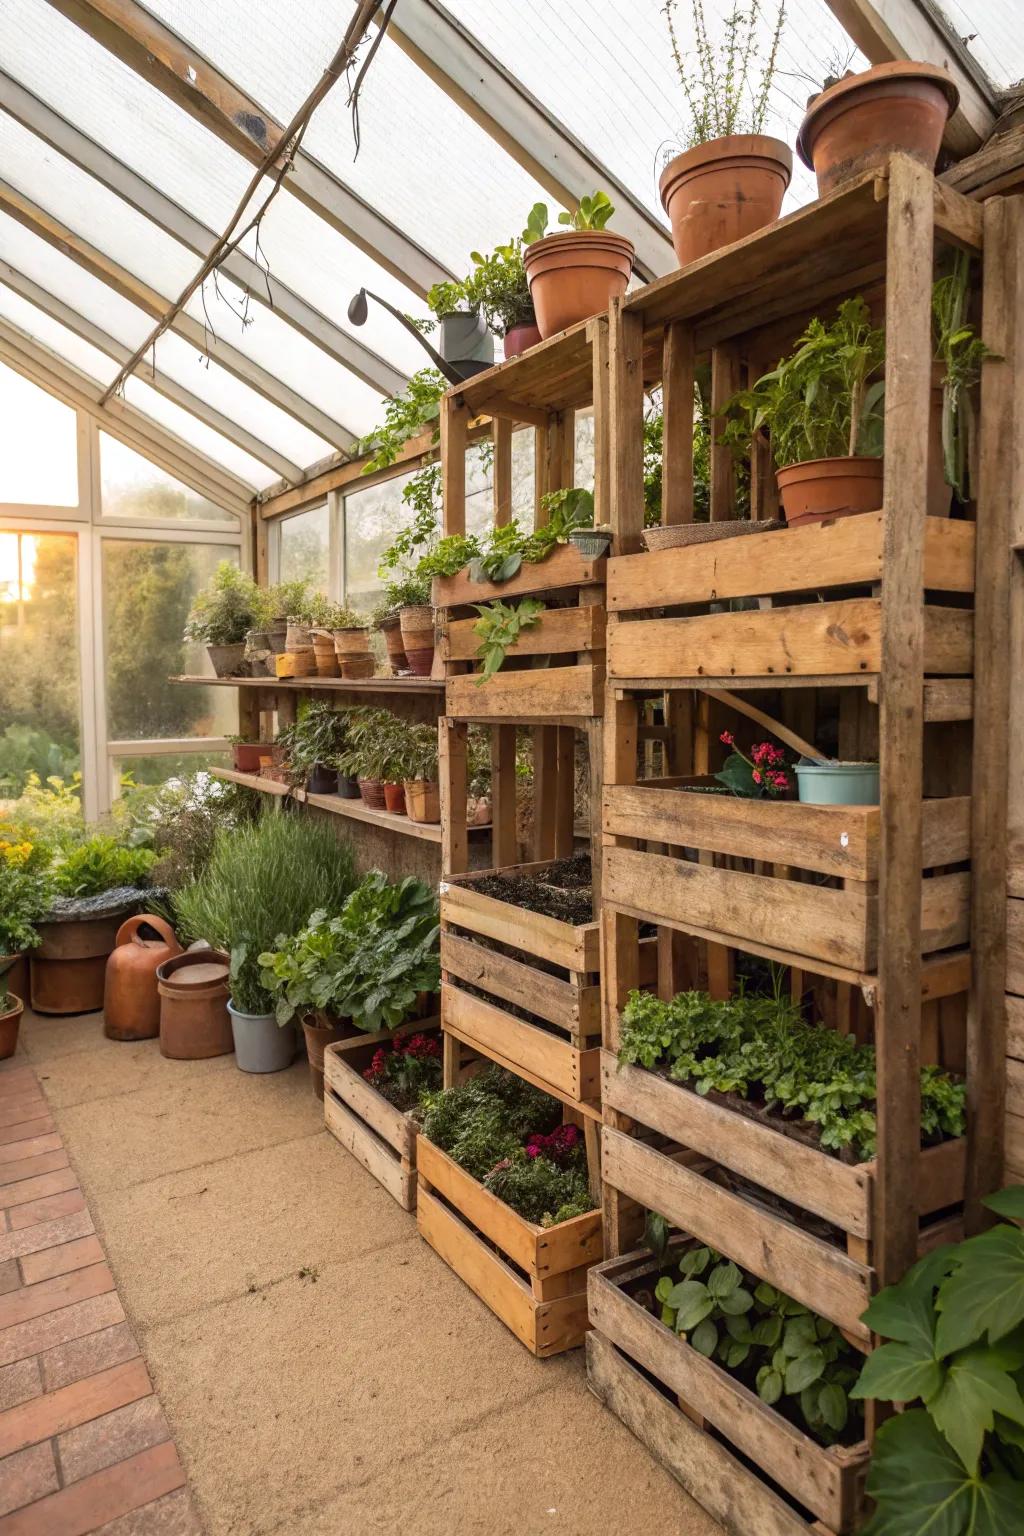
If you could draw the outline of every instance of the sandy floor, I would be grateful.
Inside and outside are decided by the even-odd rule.
[[[199,1064],[162,1059],[156,1044],[105,1041],[99,1016],[61,1020],[28,1017],[22,1027],[23,1048],[42,1079],[166,1410],[210,1536],[350,1536],[403,1531],[415,1536],[532,1536],[543,1531],[568,1536],[717,1536],[718,1529],[586,1390],[581,1351],[542,1363],[534,1359],[418,1237],[414,1222],[324,1130],[304,1063],[267,1079],[240,1074],[230,1056]]]

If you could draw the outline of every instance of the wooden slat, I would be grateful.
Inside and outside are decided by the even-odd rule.
[[[516,726],[497,725],[491,728],[491,751],[492,855],[494,866],[501,868],[516,863],[518,855],[516,752]]]
[[[542,562],[525,563],[517,575],[502,583],[472,581],[466,569],[451,577],[435,577],[432,586],[432,600],[435,607],[458,607],[556,590],[604,583],[607,558],[593,561],[584,559],[572,544],[558,545]]]
[[[324,1061],[325,1084],[359,1120],[363,1121],[400,1156],[414,1164],[417,1136],[416,1122],[388,1101],[363,1078],[362,1069],[367,1066],[376,1047],[356,1040],[326,1047]],[[418,1024],[402,1028],[399,1038],[423,1031],[425,1025]],[[346,1051],[346,1044],[354,1048]]]
[[[596,971],[599,967],[599,926],[596,922],[575,926],[545,915],[531,912],[475,890],[473,880],[446,881],[440,891],[440,911],[442,921],[502,942],[571,971]],[[528,872],[536,866],[514,866],[504,873]]]
[[[860,1320],[871,1294],[871,1269],[848,1258],[845,1253],[754,1206],[639,1141],[606,1125],[602,1132],[602,1178],[649,1210],[658,1211],[682,1231],[710,1244],[742,1266],[841,1326],[866,1345],[871,1333]]]
[[[599,985],[580,986],[450,932],[441,933],[441,965],[443,970],[507,1001],[529,1006],[529,1010],[565,1030],[585,1036],[600,1032]]]
[[[1006,905],[1006,941],[1007,945],[1006,968],[1006,987],[1008,992],[1024,996],[1024,899],[1016,898],[1008,898]]]
[[[531,1080],[547,1085],[558,1096],[571,1101],[597,1102],[600,1089],[600,1054],[597,1048],[581,1050],[563,1039],[509,1013],[499,1007],[467,993],[449,983],[442,986],[442,1018],[446,1029],[490,1057],[500,1056],[502,1060],[529,1073]]]
[[[669,604],[708,602],[732,597],[799,592],[839,586],[874,583],[883,580],[881,511],[834,521],[649,553],[612,557],[608,563],[607,604],[611,612],[623,612]],[[975,524],[965,521],[929,517],[926,522],[925,587],[942,591],[973,592]]]
[[[587,664],[534,669],[515,672],[502,670],[480,687],[473,676],[451,677],[446,682],[446,714],[464,721],[539,721],[570,724],[600,715],[603,704],[603,666],[591,663]]]
[[[668,326],[665,333],[662,384],[663,430],[661,523],[667,525],[692,522],[694,514],[693,457],[694,423],[694,375],[695,359],[693,330],[688,326],[673,324]]]
[[[614,300],[610,308],[609,327],[609,405],[611,494],[610,501],[610,518],[615,537],[615,546],[621,553],[630,553],[640,548],[644,517],[643,442],[644,377],[643,370],[643,323],[640,317],[625,311],[624,301]]]
[[[795,677],[877,673],[882,666],[882,625],[880,600],[862,598],[763,610],[621,623],[608,626],[608,678]],[[972,669],[972,616],[964,610],[929,607],[924,616],[926,670],[938,673],[967,673]]]
[[[357,1160],[403,1209],[410,1211],[415,1207],[416,1185],[416,1170],[404,1168],[394,1153],[375,1133],[368,1125],[331,1094],[327,1091],[324,1102],[325,1125],[327,1129]]]
[[[701,1430],[639,1372],[600,1332],[592,1331],[586,1335],[588,1386],[601,1402],[620,1419],[695,1500],[735,1536],[812,1536],[812,1527],[793,1508],[749,1471],[727,1448]]]
[[[552,610],[542,615],[536,624],[522,631],[514,645],[508,646],[507,657],[542,654],[559,654],[602,649],[605,642],[605,608],[599,605]],[[475,627],[479,619],[452,620],[448,625],[445,649],[448,659],[461,661],[476,659],[481,641]]]
[[[1024,1062],[1024,998],[1007,994],[1006,999],[1006,1047],[1008,1057]]]

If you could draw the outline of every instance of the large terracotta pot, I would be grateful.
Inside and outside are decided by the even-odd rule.
[[[402,608],[400,614],[400,624],[404,650],[410,671],[417,676],[430,676],[432,669],[435,642],[434,611],[430,605],[410,605]]]
[[[261,752],[265,754],[267,750],[266,744],[258,742],[236,742],[232,744],[233,764],[236,771],[254,774],[258,774],[260,769],[260,756]]]
[[[63,1015],[100,1011],[103,1006],[107,958],[114,948],[124,912],[119,915],[98,917],[62,922],[44,922],[38,925],[40,944],[30,955],[30,999],[32,1009],[37,1013]]]
[[[392,672],[396,676],[407,670],[408,665],[399,618],[396,613],[394,618],[380,625],[380,631],[383,635],[387,656]]]
[[[167,960],[181,954],[182,950],[170,925],[159,916],[142,914],[130,918],[120,926],[116,936],[116,946],[107,961],[104,1002],[104,1033],[110,1039],[127,1041],[156,1038],[160,1031],[160,1001],[158,990],[157,970]]]
[[[302,1021],[310,1070],[312,1091],[315,1098],[322,1101],[324,1094],[324,1052],[327,1045],[333,1044],[356,1033],[347,1022],[325,1023],[328,1015],[318,1014],[314,1016],[305,1016]]]
[[[511,360],[538,343],[543,339],[538,325],[534,322],[519,325],[511,328],[506,332],[503,342],[504,356],[506,360]]]
[[[607,309],[611,300],[624,295],[634,262],[634,247],[627,238],[605,231],[570,231],[549,235],[524,248],[523,258],[540,335],[544,339]]]
[[[931,64],[897,60],[843,78],[812,100],[797,137],[797,151],[804,163],[815,171],[820,197],[863,172],[882,167],[893,152],[903,153],[934,170],[946,124],[959,101],[959,91],[946,71]]]
[[[792,174],[792,153],[787,143],[766,135],[729,135],[705,142],[672,159],[664,168],[659,183],[661,201],[671,222],[674,251],[681,268],[776,221]]]
[[[20,997],[9,991],[0,1006],[0,1060],[8,1059],[14,1055],[17,1045],[20,1022],[23,1013],[24,1005]]]
[[[776,478],[786,514],[787,524],[792,527],[836,517],[855,515],[878,510],[882,507],[883,485],[883,459],[858,456],[814,460],[777,470]]]
[[[228,1007],[230,960],[225,952],[209,949],[196,949],[180,954],[163,962],[157,970],[157,988],[160,1001],[160,1051],[166,1058],[182,1060],[204,1059],[233,1052],[234,1045]]]

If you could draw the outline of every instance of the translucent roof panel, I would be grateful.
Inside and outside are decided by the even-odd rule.
[[[174,402],[166,398],[138,377],[131,377],[126,382],[125,397],[128,402],[208,457],[243,480],[248,486],[261,489],[279,478],[275,471],[258,460]]]
[[[0,284],[0,315],[99,384],[105,385],[113,380],[118,366],[94,347],[6,286]]]
[[[994,85],[1004,89],[1020,83],[1024,77],[1024,32],[1020,0],[937,0],[938,8],[946,17],[955,33],[962,39]]]
[[[90,274],[68,257],[7,215],[0,212],[0,260],[7,261],[22,274],[123,344],[133,348],[143,341],[152,323],[147,315]]]

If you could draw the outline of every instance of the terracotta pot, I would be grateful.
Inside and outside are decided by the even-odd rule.
[[[307,792],[315,794],[332,794],[336,792],[338,784],[338,773],[322,764],[316,764],[313,769],[306,784]]]
[[[358,783],[360,794],[365,805],[369,808],[382,811],[386,809],[384,785],[379,781],[367,779],[360,777]]]
[[[356,1033],[350,1024],[343,1022],[336,1024],[325,1024],[321,1022],[328,1016],[318,1013],[314,1018],[307,1016],[303,1018],[302,1025],[310,1069],[312,1090],[315,1098],[322,1101],[324,1094],[324,1053],[326,1046],[333,1044]]]
[[[347,656],[365,656],[369,651],[369,632],[364,628],[347,628],[333,631],[333,642],[335,651],[338,657],[342,659]]]
[[[492,804],[490,796],[481,796],[474,798],[470,798],[467,804],[467,826],[481,826],[490,824],[492,820]]]
[[[386,782],[382,786],[386,811],[392,814],[406,815],[406,804],[404,787],[402,783]]]
[[[343,678],[353,680],[370,678],[374,676],[376,664],[375,658],[368,654],[363,656],[345,656],[340,659],[340,671]]]
[[[504,356],[506,360],[510,360],[520,355],[531,347],[536,345],[543,339],[538,325],[534,322],[519,325],[511,328],[506,332],[503,342]]]
[[[167,960],[157,970],[157,990],[160,1001],[160,1051],[166,1058],[181,1060],[204,1059],[231,1053],[234,1047],[228,1008],[230,960],[226,953],[211,949],[195,949]]]
[[[313,638],[313,650],[317,675],[335,677],[340,675],[340,671],[333,638],[315,634]]]
[[[432,669],[435,639],[434,620],[434,610],[429,604],[403,607],[400,614],[401,633],[409,669],[415,676],[429,676]]]
[[[29,990],[29,960],[27,954],[22,953],[14,957],[14,964],[6,971],[6,980],[9,991],[22,999],[28,996]],[[9,961],[13,956],[0,954],[0,966],[5,961]]]
[[[856,456],[824,459],[791,465],[777,471],[776,479],[786,514],[787,524],[791,527],[832,518],[859,514],[880,509],[883,495],[883,459]]]
[[[413,676],[420,677],[431,677],[433,669],[434,649],[432,644],[430,647],[421,649],[417,648],[407,649],[406,653],[409,673]]]
[[[294,617],[289,617],[286,626],[286,647],[289,652],[311,649],[313,644],[313,635],[312,626]]]
[[[439,784],[433,780],[404,780],[405,809],[409,819],[414,822],[435,824],[440,822]]]
[[[399,620],[397,615],[393,622],[380,626],[380,631],[383,635],[387,657],[393,674],[398,675],[406,670],[408,666],[403,638]]]
[[[267,751],[266,745],[262,743],[237,742],[232,745],[233,768],[240,772],[258,774],[260,770],[260,754]]]
[[[524,248],[523,258],[540,334],[544,339],[607,309],[611,300],[624,295],[633,267],[635,251],[632,243],[625,238],[605,230],[593,232],[568,231],[547,236]]]
[[[659,185],[662,204],[670,220],[675,254],[681,268],[776,221],[792,174],[792,152],[785,142],[766,135],[728,135],[703,143],[670,160],[662,172]]]
[[[99,1011],[103,1006],[107,956],[114,950],[117,934],[124,919],[123,914],[65,922],[42,923],[38,925],[40,944],[30,957],[30,998],[32,1010],[39,1013],[64,1015]]]
[[[108,1039],[135,1040],[157,1038],[160,1030],[160,1005],[157,976],[159,966],[182,952],[173,930],[165,920],[155,915],[141,914],[130,918],[118,929],[115,948],[107,960],[104,1002],[104,1032]]]
[[[3,1006],[6,1011],[0,1013],[0,1061],[14,1056],[17,1046],[20,1022],[24,1009],[24,1005],[20,997],[9,991]]]
[[[207,645],[207,651],[216,676],[221,677],[239,676],[242,670],[245,651],[245,641],[236,644],[226,645]]]
[[[946,124],[959,101],[959,92],[946,70],[925,63],[898,61],[878,65],[861,73],[848,75],[812,100],[797,137],[797,151],[804,163],[815,171],[820,197],[868,170],[883,167],[892,152],[903,153],[934,170]]]

